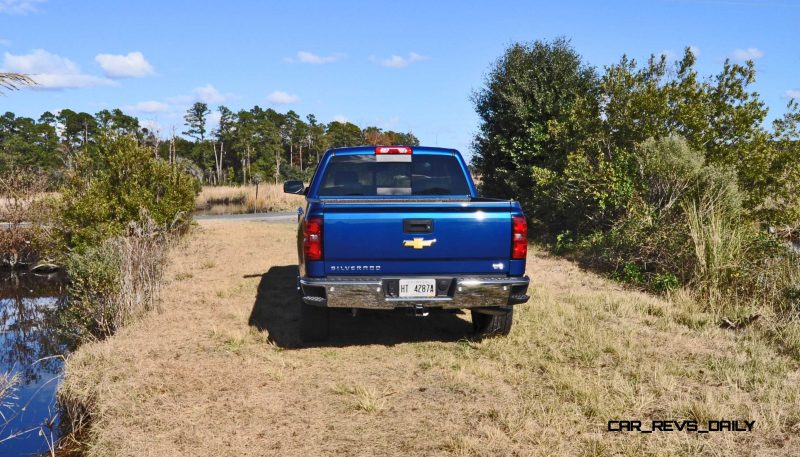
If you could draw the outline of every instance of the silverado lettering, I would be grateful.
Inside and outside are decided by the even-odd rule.
[[[330,271],[380,271],[380,265],[359,265],[355,266],[349,265],[343,265],[341,266],[334,265],[330,266]]]

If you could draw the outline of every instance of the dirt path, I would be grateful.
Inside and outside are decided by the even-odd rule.
[[[163,297],[163,309],[105,341],[83,346],[69,362],[63,394],[86,403],[93,418],[87,454],[107,456],[372,455],[643,455],[724,455],[730,453],[797,453],[800,410],[797,363],[780,355],[752,333],[735,334],[718,329],[708,317],[685,306],[626,291],[567,262],[532,252],[528,270],[536,285],[533,299],[518,310],[512,336],[478,344],[464,341],[471,328],[467,315],[439,313],[423,319],[392,313],[365,313],[354,318],[341,311],[333,320],[333,339],[323,347],[300,347],[297,335],[298,312],[294,296],[296,265],[294,224],[232,221],[201,221],[199,230],[174,252]],[[756,419],[755,432],[622,434],[605,431],[608,419]]]

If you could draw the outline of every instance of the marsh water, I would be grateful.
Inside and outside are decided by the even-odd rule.
[[[66,288],[63,273],[37,274],[26,272],[0,271],[0,376],[9,376],[15,379],[13,386],[0,402],[0,456],[18,456],[37,455],[48,452],[49,444],[60,435],[60,419],[55,396],[61,377],[64,356],[73,346],[65,332],[59,330],[57,312],[66,301]]]

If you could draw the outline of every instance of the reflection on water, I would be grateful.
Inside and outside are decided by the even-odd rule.
[[[59,436],[59,416],[55,401],[55,394],[60,381],[64,355],[72,346],[55,324],[57,310],[65,303],[66,291],[63,275],[57,273],[47,275],[2,271],[0,275],[0,377],[4,373],[17,378],[16,388],[12,390],[12,394],[0,402],[0,456],[34,455],[48,450],[48,442]]]

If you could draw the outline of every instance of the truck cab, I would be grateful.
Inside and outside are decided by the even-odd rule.
[[[286,181],[283,191],[306,195],[306,207],[299,209],[298,240],[299,271],[298,286],[301,293],[302,337],[307,340],[325,339],[328,334],[328,312],[330,308],[383,309],[408,308],[422,316],[428,308],[470,309],[476,334],[481,337],[507,334],[511,329],[514,305],[526,302],[529,279],[525,274],[527,247],[526,218],[517,202],[479,197],[461,153],[453,149],[399,146],[333,148],[324,154],[308,187],[299,181]]]

